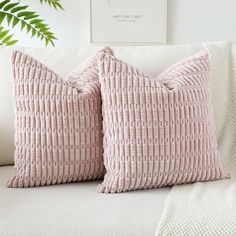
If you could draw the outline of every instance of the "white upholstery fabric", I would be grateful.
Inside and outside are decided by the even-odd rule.
[[[96,188],[98,181],[43,187],[23,189],[12,189],[6,188],[6,180],[10,177],[13,167],[0,167],[0,235],[3,236],[97,236],[154,236],[157,224],[162,214],[164,202],[169,192],[169,188],[165,188],[156,190],[140,191],[118,194],[109,195],[96,193]]]
[[[117,57],[139,68],[143,71],[154,76],[157,75],[170,65],[179,60],[196,53],[203,49],[203,45],[197,45],[164,46],[127,47],[118,47],[114,48],[114,52]],[[12,90],[10,54],[14,48],[0,48],[0,124],[0,165],[4,165],[13,164],[13,154],[14,150],[13,139],[13,107]],[[52,69],[64,78],[75,67],[82,61],[97,50],[100,49],[97,47],[86,47],[78,49],[40,49],[16,48],[25,52],[46,64]]]

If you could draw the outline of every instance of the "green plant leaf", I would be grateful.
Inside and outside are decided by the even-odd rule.
[[[9,14],[7,14],[7,22],[9,26],[11,22],[11,21],[13,17],[13,15]]]
[[[11,39],[13,35],[9,35],[5,37],[2,41],[2,43],[7,44]]]
[[[2,9],[6,4],[10,2],[10,0],[6,0],[0,3],[0,9]]]
[[[35,14],[37,13],[30,11],[21,11],[23,12],[19,12],[17,15],[17,17],[28,16]]]
[[[2,23],[6,15],[6,13],[4,12],[0,12],[0,25]]]
[[[18,24],[19,20],[18,18],[14,16],[12,26],[12,28],[16,27],[14,26]]]
[[[27,6],[19,6],[21,7],[16,7],[11,10],[11,13],[14,13],[25,9],[29,7]]]
[[[12,0],[6,0],[0,3],[0,27],[2,22],[6,19],[8,24],[12,28],[16,27],[18,24],[22,32],[25,28],[27,34],[28,34],[33,38],[37,37],[44,41],[46,46],[50,44],[54,46],[54,42],[56,38],[50,30],[49,24],[44,23],[44,19],[41,19],[38,13],[34,11],[30,11],[28,6],[24,5],[21,5],[20,1],[18,2],[12,2]],[[18,40],[12,40],[13,35],[9,35],[9,30],[4,30],[1,27],[0,36],[0,44],[9,46],[10,45],[14,45]],[[51,5],[56,4],[58,8],[60,4],[60,0],[41,0],[42,2],[46,2]]]
[[[0,45],[10,46],[16,44],[17,42],[17,40],[11,40],[13,36],[14,35],[9,35],[10,30],[6,30],[2,27],[0,27]]]
[[[29,33],[31,29],[30,25],[27,24],[26,26],[27,28],[27,33]]]
[[[12,3],[5,6],[3,10],[6,11],[7,11],[18,5],[20,2],[15,2],[17,3]]]
[[[50,7],[51,6],[56,10],[60,9],[63,10],[64,10],[64,9],[60,1],[61,0],[40,0],[41,4],[43,3],[47,3]]]
[[[24,20],[27,20],[39,17],[39,15],[38,15],[33,14],[33,15],[26,16],[25,15]]]
[[[32,31],[31,37],[33,38],[36,34],[36,30],[34,28]]]
[[[13,40],[8,42],[7,41],[6,46],[10,46],[14,45],[19,41],[17,40]]]
[[[9,32],[9,30],[2,30],[0,33],[0,40],[2,40],[6,37]]]
[[[23,21],[21,21],[21,32],[23,30],[26,25],[27,24]]]
[[[35,24],[42,23],[44,21],[39,19],[38,19],[34,19],[30,21],[30,24]]]

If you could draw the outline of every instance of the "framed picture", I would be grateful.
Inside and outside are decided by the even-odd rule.
[[[90,35],[91,43],[128,44],[162,44],[166,42],[166,26],[167,4],[166,0],[90,0],[91,27],[91,31]]]

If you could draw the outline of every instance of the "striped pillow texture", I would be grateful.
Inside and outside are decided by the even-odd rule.
[[[230,176],[222,170],[219,161],[219,155],[214,125],[210,83],[210,72],[209,59],[207,53],[201,52],[194,56],[186,59],[174,65],[155,78],[108,54],[101,54],[98,59],[99,77],[101,85],[103,124],[104,138],[103,142],[104,152],[104,161],[106,172],[103,183],[98,186],[98,192],[108,193],[123,192],[131,190],[146,189],[202,181],[218,180]]]
[[[80,66],[65,80],[64,80],[46,66],[29,56],[19,51],[14,51],[12,55],[13,81],[14,86],[15,108],[15,159],[14,174],[8,182],[8,187],[29,187],[56,184],[78,181],[82,181],[101,178],[104,174],[102,139],[102,126],[101,105],[100,86],[98,79],[97,54],[88,59]],[[112,52],[108,47],[99,52],[112,54]]]

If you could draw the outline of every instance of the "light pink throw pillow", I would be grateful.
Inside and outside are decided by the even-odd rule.
[[[64,80],[46,66],[29,56],[19,51],[14,51],[12,55],[13,78],[15,98],[15,159],[14,174],[8,183],[8,187],[29,187],[95,179],[101,178],[104,174],[102,139],[102,126],[101,105],[100,86],[98,79],[97,54],[91,57],[78,68],[65,80]],[[113,53],[109,48],[105,48],[101,52]]]
[[[110,193],[121,192],[132,190],[155,188],[199,181],[207,181],[221,179],[229,176],[221,168],[219,164],[219,155],[214,125],[209,76],[209,57],[204,51],[172,66],[156,78],[150,76],[108,54],[102,54],[99,59],[99,75],[101,86],[102,101],[103,105],[104,157],[106,172],[103,183],[98,186],[98,192]]]

